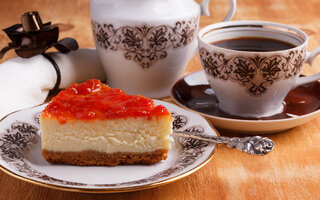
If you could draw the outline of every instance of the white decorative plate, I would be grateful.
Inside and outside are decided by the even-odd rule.
[[[0,122],[0,168],[5,172],[19,179],[40,185],[57,189],[73,191],[100,193],[122,192],[138,190],[154,187],[177,180],[194,172],[206,164],[212,157],[215,151],[215,144],[210,144],[193,139],[175,138],[166,160],[154,165],[147,166],[143,165],[128,165],[111,167],[105,166],[93,166],[87,167],[55,164],[51,164],[45,161],[41,154],[41,133],[39,130],[39,116],[46,105],[40,106],[20,111],[9,115]],[[202,134],[217,135],[217,133],[204,118],[199,115],[169,103],[163,101],[155,100],[156,104],[162,104],[172,113],[174,120],[173,124],[174,130],[182,130]]]

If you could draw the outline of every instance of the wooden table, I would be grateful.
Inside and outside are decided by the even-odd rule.
[[[113,194],[87,194],[68,192],[45,188],[18,180],[0,171],[0,199],[55,199],[155,199],[292,199],[320,199],[320,117],[304,125],[282,133],[270,135],[275,143],[275,150],[266,156],[251,156],[220,145],[213,159],[203,168],[187,177],[172,183],[156,188],[127,193]],[[20,21],[20,15],[26,11],[35,10],[39,11],[44,22],[62,23],[61,38],[69,36],[76,38],[81,47],[93,47],[94,43],[91,31],[89,9],[89,0],[17,0],[13,1],[0,1],[0,29],[4,28]],[[258,0],[238,0],[238,6],[234,20],[265,20],[288,24],[302,29],[310,35],[309,51],[320,45],[320,0]],[[227,9],[228,4],[226,0],[215,0],[211,5],[211,17],[201,17],[200,27],[216,22],[222,19]],[[193,72],[201,69],[198,55],[189,64],[187,72]],[[304,67],[303,74],[310,74],[320,71],[320,59],[316,58],[314,68]],[[2,31],[0,37],[0,48],[10,41]],[[1,62],[15,56],[14,52],[9,52]]]

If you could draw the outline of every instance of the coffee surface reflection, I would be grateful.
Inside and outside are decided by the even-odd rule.
[[[290,49],[295,47],[294,45],[287,42],[273,39],[256,37],[242,37],[240,38],[236,38],[212,42],[211,44],[216,46],[228,49],[240,51],[263,52],[277,51]]]

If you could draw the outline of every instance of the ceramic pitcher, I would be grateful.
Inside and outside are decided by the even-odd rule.
[[[111,87],[120,88],[129,94],[140,94],[154,98],[160,98],[169,96],[169,90],[172,83],[183,75],[188,63],[195,53],[197,49],[197,34],[200,15],[209,15],[209,0],[204,0],[200,5],[192,0],[90,0],[92,28],[96,46],[107,77],[107,84]],[[223,21],[230,20],[233,16],[236,8],[236,4],[235,0],[229,0],[229,10]]]

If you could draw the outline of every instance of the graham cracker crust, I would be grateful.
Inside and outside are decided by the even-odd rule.
[[[162,149],[151,152],[143,153],[114,153],[110,154],[102,152],[94,151],[91,150],[78,152],[62,152],[48,151],[43,148],[42,153],[43,157],[50,163],[61,163],[74,165],[87,166],[104,166],[106,165],[111,166],[115,166],[121,164],[142,164],[149,165],[154,164],[166,159],[167,157],[168,150],[164,150]]]

